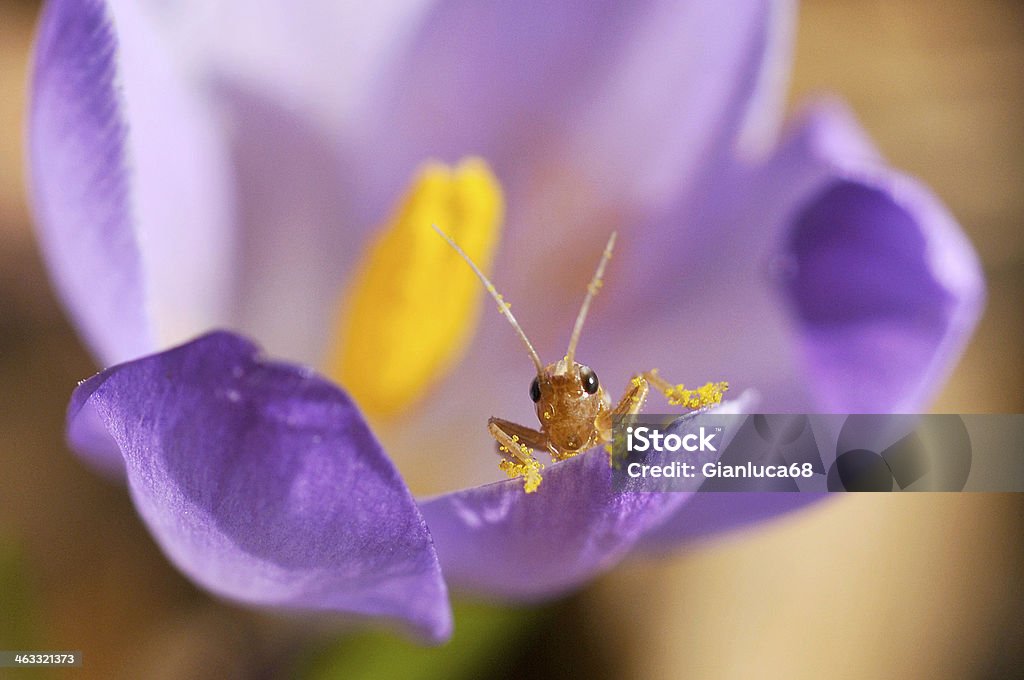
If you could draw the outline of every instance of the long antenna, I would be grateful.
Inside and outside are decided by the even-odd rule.
[[[432,223],[431,227],[464,259],[484,285],[487,291],[497,303],[499,310],[508,320],[517,332],[527,349],[539,375],[543,372],[543,365],[537,353],[506,303],[491,282],[482,272],[468,255],[455,243],[453,239]]]
[[[588,286],[586,294],[575,322],[566,356],[566,363],[571,366],[581,333],[584,322],[588,313],[591,302],[601,288],[604,272],[607,264],[611,257],[618,232],[613,232],[610,236],[594,276]]]

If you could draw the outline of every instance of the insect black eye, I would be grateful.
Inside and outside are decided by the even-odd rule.
[[[539,401],[541,397],[539,382],[535,376],[530,386],[530,396],[533,402],[535,403]]]
[[[590,368],[586,366],[582,366],[580,369],[580,378],[585,391],[590,394],[595,394],[599,387],[599,382],[595,372]]]

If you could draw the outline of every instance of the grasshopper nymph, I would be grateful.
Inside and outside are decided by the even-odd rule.
[[[504,300],[487,277],[454,241],[436,226],[431,226],[467,262],[522,340],[536,368],[536,373],[529,390],[540,425],[538,430],[496,417],[488,418],[488,430],[498,443],[499,467],[511,477],[523,476],[525,492],[532,493],[540,486],[543,465],[534,458],[533,450],[545,450],[554,462],[559,462],[599,445],[611,444],[613,417],[636,414],[643,408],[651,385],[665,394],[671,404],[696,409],[719,403],[728,386],[727,382],[709,383],[696,390],[688,390],[682,385],[672,385],[651,370],[634,375],[624,394],[614,407],[593,369],[576,361],[575,352],[590,305],[602,284],[602,279],[616,240],[616,233],[611,234],[577,316],[565,356],[559,361],[545,366]]]

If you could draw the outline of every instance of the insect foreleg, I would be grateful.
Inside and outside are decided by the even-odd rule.
[[[670,405],[681,406],[693,410],[701,410],[720,403],[724,393],[728,388],[728,383],[724,382],[708,383],[696,389],[688,389],[683,385],[673,385],[658,375],[656,368],[633,376],[629,386],[617,405],[603,418],[597,422],[601,439],[606,442],[611,442],[613,418],[617,416],[635,415],[643,409],[651,386],[664,394]]]
[[[600,440],[606,443],[612,441],[612,433],[613,419],[618,416],[635,415],[642,410],[649,392],[649,383],[643,374],[637,374],[631,378],[629,386],[614,408],[604,413],[595,424],[597,428]]]
[[[493,417],[488,420],[488,430],[498,443],[498,450],[502,458],[499,467],[511,478],[524,477],[524,491],[531,493],[537,489],[542,480],[540,473],[544,466],[533,457],[533,450],[538,449],[547,450],[547,436],[540,432],[505,420]]]
[[[645,404],[649,391],[649,385],[646,374],[638,374],[631,378],[630,384],[618,403],[612,410],[612,416],[634,415],[640,412]]]

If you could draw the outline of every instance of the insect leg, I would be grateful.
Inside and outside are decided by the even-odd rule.
[[[673,385],[658,375],[656,368],[636,375],[632,378],[629,386],[617,405],[601,419],[597,423],[601,439],[606,442],[610,442],[612,438],[612,425],[614,416],[633,415],[639,413],[645,404],[651,386],[664,394],[670,405],[681,406],[696,411],[720,403],[723,395],[728,388],[728,382],[708,383],[697,389],[687,389],[682,385]]]
[[[639,412],[643,407],[649,392],[649,384],[647,374],[636,374],[631,380],[628,388],[618,403],[612,410],[612,416],[633,415]]]
[[[499,467],[511,478],[524,477],[524,491],[531,493],[537,489],[542,480],[540,473],[544,466],[532,456],[532,449],[547,449],[547,436],[540,432],[502,419],[491,417],[488,422],[488,430],[498,443],[498,450],[502,458]]]
[[[709,382],[697,389],[687,389],[683,384],[673,385],[658,375],[656,368],[643,373],[642,376],[654,387],[664,394],[670,405],[681,406],[693,410],[700,410],[720,403],[729,386],[727,382]]]
[[[612,434],[613,420],[616,416],[633,415],[640,412],[644,405],[649,392],[649,384],[643,373],[633,376],[627,389],[614,408],[601,414],[595,423],[600,441],[607,444],[612,441]]]
[[[526,445],[529,449],[547,450],[547,436],[543,433],[534,429],[506,420],[499,418],[493,417],[488,419],[488,425],[489,431],[494,425],[512,438],[518,437],[518,442]]]

